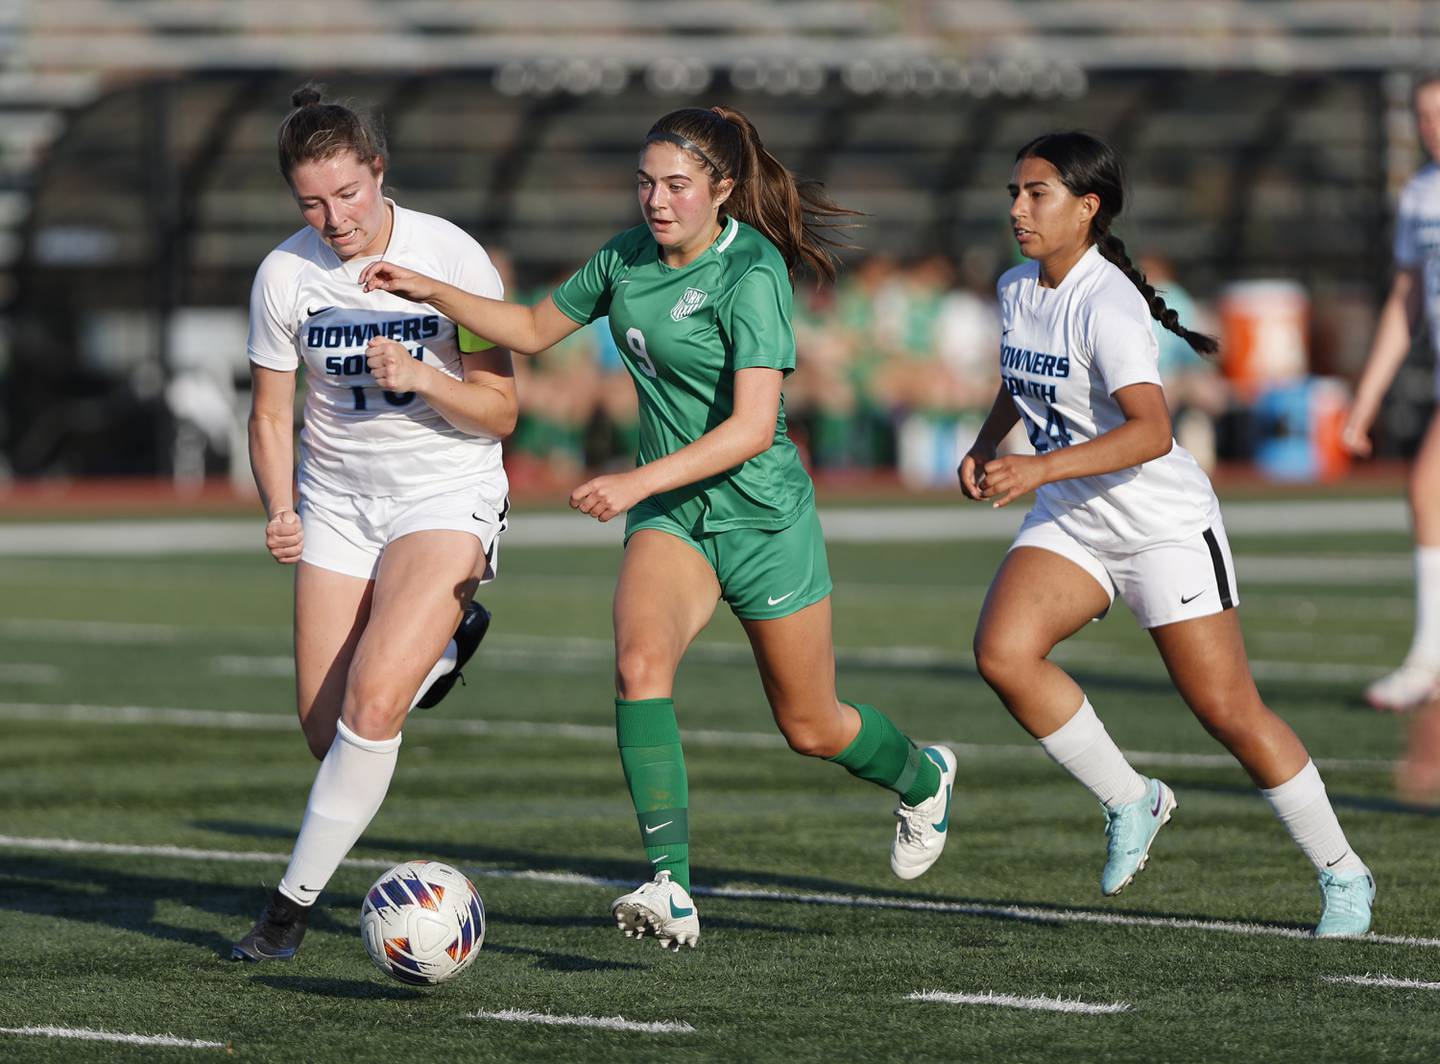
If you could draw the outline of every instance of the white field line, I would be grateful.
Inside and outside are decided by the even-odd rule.
[[[204,631],[176,625],[133,622],[110,622],[44,619],[40,618],[8,618],[0,621],[0,634],[7,638],[46,641],[65,641],[100,644],[132,645],[137,644],[165,644],[177,642],[190,632]],[[218,635],[225,634],[217,630],[209,630]]]
[[[1081,910],[1046,909],[1011,905],[989,905],[969,903],[933,902],[907,898],[835,894],[811,894],[744,888],[713,888],[695,887],[690,893],[723,898],[849,907],[948,913],[1012,920],[1029,923],[1048,923],[1161,928],[1312,940],[1311,931],[1296,928],[1231,921],[1168,917],[1150,917]],[[1440,950],[1440,939],[1371,934],[1348,941]]]
[[[260,552],[259,522],[252,520],[183,520],[13,523],[0,526],[0,556],[59,556],[172,555],[201,552]],[[1025,514],[1022,506],[997,511],[971,505],[926,507],[821,507],[820,518],[829,542],[924,542],[1002,540],[1012,538]],[[1340,532],[1371,533],[1408,531],[1405,503],[1399,499],[1379,500],[1302,500],[1281,502],[1234,502],[1224,507],[1226,529],[1231,536]],[[601,524],[572,513],[515,513],[504,542],[512,547],[617,546],[622,539],[622,522]]]
[[[0,636],[37,641],[70,641],[101,645],[172,644],[234,636],[285,639],[290,629],[278,626],[197,628],[166,624],[70,621],[14,618],[0,621]],[[613,644],[608,638],[502,635],[489,640],[480,660],[508,670],[541,666],[552,671],[582,671],[585,665],[613,662]],[[842,668],[945,668],[967,670],[974,667],[973,657],[932,646],[836,647],[837,665]],[[1351,662],[1312,662],[1251,658],[1252,673],[1262,680],[1362,684],[1383,675],[1391,666]],[[1057,662],[1132,669],[1145,675],[1164,676],[1164,667],[1156,654],[1120,654],[1097,644],[1062,645],[1051,654]],[[212,659],[212,669],[228,675],[285,676],[278,655],[225,655]],[[702,641],[687,650],[687,659],[712,664],[748,664],[754,656],[747,644]]]
[[[78,1028],[47,1026],[28,1026],[24,1027],[0,1027],[0,1034],[122,1043],[133,1045],[186,1048],[225,1048],[227,1043],[179,1038],[171,1035],[143,1035]]]
[[[553,672],[588,671],[598,667],[610,668],[614,656],[609,640],[578,638],[548,641],[535,637],[504,636],[483,650],[479,665],[508,671],[541,668]],[[899,645],[887,647],[835,648],[838,668],[939,668],[966,671],[974,668],[973,656],[954,654],[937,647]],[[1388,670],[1385,666],[1356,663],[1251,659],[1252,673],[1261,679],[1279,681],[1313,680],[1317,682],[1362,683],[1376,678]],[[1158,655],[1119,654],[1091,644],[1058,647],[1050,656],[1055,661],[1080,666],[1101,667],[1118,666],[1149,675],[1164,676],[1164,667]],[[282,677],[292,675],[293,660],[283,655],[223,655],[210,659],[212,672],[235,676]],[[687,660],[724,665],[746,665],[754,659],[750,647],[741,644],[701,643],[688,649]]]
[[[53,684],[60,678],[60,669],[53,665],[37,663],[0,663],[0,682],[39,684]]]
[[[132,725],[160,725],[226,730],[291,732],[299,727],[289,714],[160,707],[22,702],[0,702],[0,720],[39,722]],[[465,720],[413,717],[413,737],[437,734],[523,738],[558,738],[614,744],[613,726],[550,722]],[[785,742],[778,734],[687,728],[681,732],[685,743],[699,747],[781,749]],[[1161,767],[1229,767],[1236,763],[1228,753],[1205,754],[1131,750],[1124,753],[1134,765]],[[946,745],[958,756],[976,759],[1003,757],[1042,759],[1048,757],[1037,744],[979,744],[950,739],[921,739],[921,743]],[[1390,772],[1396,763],[1381,759],[1320,758],[1315,761],[1321,769]]]
[[[974,657],[931,646],[897,645],[835,648],[837,667],[974,669]],[[590,637],[567,637],[554,640],[535,636],[503,636],[481,653],[481,665],[493,652],[496,657],[512,656],[517,660],[533,657],[550,666],[567,658],[608,663],[613,661],[613,645],[610,640]],[[1307,680],[1322,682],[1365,682],[1383,675],[1392,666],[1342,662],[1313,662],[1251,658],[1252,673],[1263,679],[1282,681]],[[1094,667],[1122,667],[1157,676],[1167,675],[1158,654],[1119,654],[1109,647],[1091,643],[1062,645],[1050,655],[1057,661]],[[747,644],[701,643],[690,646],[686,659],[714,664],[747,664],[753,661],[753,652]]]
[[[663,1021],[651,1022],[626,1020],[623,1016],[601,1017],[551,1014],[547,1013],[513,1009],[493,1012],[479,1011],[465,1015],[467,1019],[574,1027],[658,1034],[678,1033],[682,1034],[695,1033],[695,1027],[682,1021]]]
[[[1321,981],[1336,984],[1349,984],[1372,987],[1440,991],[1440,982],[1430,982],[1412,979],[1387,976],[1372,976],[1368,974],[1361,976],[1321,976]]]
[[[1157,928],[1311,940],[1311,933],[1303,929],[1232,921],[1128,915],[1093,911],[933,901],[903,897],[829,893],[806,893],[766,889],[695,886],[691,894],[722,899],[975,916],[1036,924],[1083,924],[1105,926]],[[152,857],[226,863],[289,863],[289,854],[199,849],[175,846],[107,843],[80,840],[0,835],[0,848],[36,852]],[[472,878],[528,881],[581,886],[632,886],[632,881],[569,873],[465,867],[461,870]],[[1372,934],[1346,941],[1440,950],[1440,939]],[[344,867],[383,870],[393,866],[395,860],[375,858],[347,858],[341,862]]]
[[[270,852],[211,850],[177,846],[106,843],[81,840],[0,835],[0,848],[39,852],[148,857],[221,863],[288,863],[290,855]],[[473,878],[508,879],[585,886],[617,886],[632,885],[629,880],[607,879],[574,873],[472,868],[465,871]],[[379,858],[344,858],[343,867],[384,871],[396,865],[396,860]]]
[[[209,662],[210,671],[218,675],[272,678],[288,678],[294,675],[294,658],[289,655],[219,655],[211,658]]]
[[[970,993],[957,993],[934,990],[911,992],[904,1000],[960,1005],[984,1005],[1054,1012],[1098,1015],[1122,1013],[1132,1011],[1132,1005],[1122,1002],[1100,1004],[1042,996],[1020,996],[990,992]]]

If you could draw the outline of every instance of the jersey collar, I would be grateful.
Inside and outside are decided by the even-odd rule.
[[[727,218],[727,225],[720,237],[712,246],[717,255],[724,253],[738,234],[739,223],[733,216]]]
[[[718,256],[723,255],[738,234],[739,222],[730,216],[717,238],[689,263],[680,267],[673,267],[666,264],[659,254],[659,244],[654,244],[657,265],[672,275],[688,271],[702,263],[712,254]]]

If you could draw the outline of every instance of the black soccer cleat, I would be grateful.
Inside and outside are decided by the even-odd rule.
[[[306,930],[310,907],[300,905],[284,895],[278,889],[273,892],[260,918],[251,930],[231,949],[231,960],[257,962],[273,960],[289,961],[298,950]]]
[[[491,621],[491,614],[481,603],[472,600],[464,609],[460,623],[453,637],[457,645],[457,663],[455,668],[437,678],[416,704],[416,708],[427,709],[437,705],[450,691],[457,680],[461,678],[461,671],[472,657],[486,634]]]

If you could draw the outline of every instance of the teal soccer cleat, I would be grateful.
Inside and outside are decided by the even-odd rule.
[[[1322,914],[1314,932],[1315,937],[1343,937],[1364,935],[1369,931],[1372,920],[1372,908],[1377,889],[1373,875],[1367,870],[1343,877],[1322,870],[1319,875],[1319,886],[1322,897]]]
[[[1144,796],[1138,800],[1106,812],[1107,858],[1101,877],[1101,892],[1107,896],[1118,895],[1146,865],[1150,848],[1161,827],[1170,820],[1177,803],[1172,791],[1159,780],[1149,778]]]

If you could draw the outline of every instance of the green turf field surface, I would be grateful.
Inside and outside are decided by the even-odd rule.
[[[644,863],[614,746],[608,606],[617,553],[593,548],[506,549],[500,581],[482,593],[496,620],[464,687],[408,725],[390,798],[322,900],[301,954],[292,964],[250,967],[223,960],[281,873],[315,768],[292,717],[288,574],[259,554],[157,558],[0,558],[0,1030],[0,1055],[0,1060],[422,1060],[1427,1061],[1439,1056],[1440,936],[1436,811],[1396,801],[1389,766],[1403,745],[1402,722],[1362,708],[1363,684],[1403,655],[1412,625],[1407,543],[1403,535],[1303,536],[1236,538],[1246,630],[1263,691],[1312,749],[1349,836],[1379,877],[1376,938],[1322,943],[1302,937],[1319,912],[1314,875],[1239,769],[1188,715],[1124,606],[1058,651],[1139,769],[1171,783],[1181,804],[1140,878],[1117,900],[1098,895],[1104,821],[1096,804],[1030,743],[975,674],[968,650],[975,616],[1004,543],[832,546],[841,696],[881,705],[917,739],[953,741],[960,763],[948,851],[923,879],[901,884],[887,869],[893,799],[830,765],[789,754],[774,732],[740,629],[722,608],[680,672],[675,700],[686,739],[701,946],[676,957],[621,936],[608,921],[608,901],[640,880]],[[356,929],[361,895],[384,866],[409,858],[439,858],[468,872],[486,900],[490,930],[478,962],[454,984],[418,990],[387,979],[370,966]],[[82,1030],[218,1044],[169,1047],[60,1038]],[[911,998],[923,991],[992,997],[974,1005]],[[1060,1000],[1123,1010],[1064,1013],[1033,1008]],[[616,1016],[637,1026],[606,1030],[594,1022]]]

